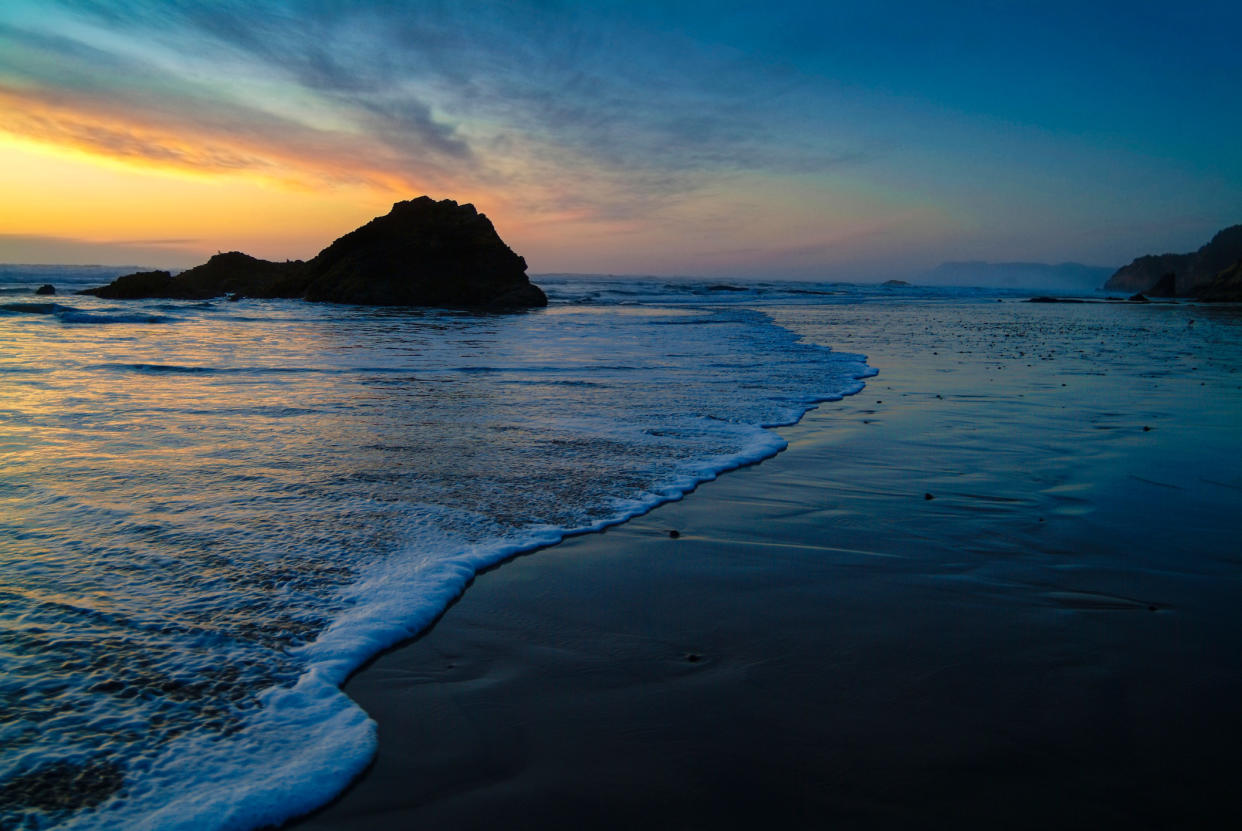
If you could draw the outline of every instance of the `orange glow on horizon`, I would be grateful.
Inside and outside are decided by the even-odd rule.
[[[66,239],[117,251],[112,261],[135,261],[125,250],[140,247],[151,265],[191,266],[217,251],[238,250],[273,260],[309,258],[344,233],[387,211],[393,202],[423,195],[472,203],[491,218],[503,240],[526,258],[532,272],[553,271],[666,274],[779,272],[781,268],[815,269],[816,263],[856,261],[883,248],[888,233],[922,237],[941,224],[932,213],[899,205],[837,178],[828,183],[814,178],[735,173],[709,189],[635,191],[618,171],[601,168],[567,151],[555,157],[528,149],[487,163],[467,156],[450,169],[431,162],[426,180],[402,172],[409,160],[372,137],[291,124],[287,136],[268,123],[252,130],[194,123],[192,115],[120,111],[120,106],[60,94],[44,101],[34,91],[0,88],[0,235]]]
[[[292,189],[317,190],[327,187],[365,187],[381,192],[404,193],[419,187],[416,178],[384,164],[366,164],[366,160],[386,161],[385,156],[364,137],[292,125],[286,141],[258,132],[213,130],[196,123],[180,124],[139,112],[114,113],[88,99],[53,101],[22,91],[0,88],[0,134],[6,134],[8,141],[68,158],[143,172],[156,171],[192,179],[212,179],[222,176],[238,176]]]

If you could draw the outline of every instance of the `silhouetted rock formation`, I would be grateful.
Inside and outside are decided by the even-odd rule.
[[[1177,296],[1176,285],[1176,275],[1171,272],[1163,275],[1156,282],[1147,292],[1148,297],[1167,298],[1171,298]]]
[[[1194,253],[1150,255],[1139,257],[1113,274],[1103,287],[1108,290],[1155,293],[1154,289],[1165,275],[1174,274],[1174,294],[1169,296],[1196,296],[1222,271],[1242,257],[1242,225],[1234,225],[1216,234],[1211,241]]]
[[[55,295],[56,291],[55,286],[51,284],[42,284],[35,292],[36,295]]]
[[[1155,286],[1163,274],[1169,273],[1186,272],[1193,254],[1142,255],[1116,271],[1102,287],[1106,290],[1129,291],[1146,291]]]
[[[472,206],[423,198],[396,204],[388,215],[377,218],[336,241],[307,264],[305,297],[311,300],[388,305],[474,306],[546,306],[545,294],[526,279],[526,262],[501,241],[490,221]]]
[[[913,285],[906,281],[898,279],[891,279],[884,282],[880,285],[892,287],[907,287]]]
[[[546,295],[525,276],[526,263],[501,240],[490,221],[470,204],[459,205],[453,200],[436,201],[424,196],[394,205],[391,211],[337,240],[309,261],[268,262],[237,252],[216,255],[204,264],[174,276],[162,271],[124,275],[107,286],[87,290],[82,293],[117,299],[158,298],[202,299],[224,295],[269,298],[302,298],[313,301],[375,305],[412,305],[449,307],[515,308],[547,305]]]
[[[171,273],[167,271],[152,271],[135,273],[118,277],[112,283],[102,287],[83,290],[79,294],[89,294],[111,299],[167,298],[190,297],[181,288],[174,284]]]
[[[1222,301],[1242,302],[1242,259],[1240,259],[1229,267],[1221,271],[1203,288],[1199,295],[1200,300],[1217,302]]]
[[[300,261],[277,263],[261,260],[239,252],[214,255],[207,263],[187,270],[175,276],[167,271],[140,272],[119,277],[107,286],[85,290],[81,293],[113,299],[167,298],[174,299],[205,299],[231,293],[239,293],[256,297],[299,297],[304,287],[301,272],[306,264]]]
[[[207,263],[184,271],[172,278],[191,298],[217,297],[222,294],[239,294],[255,297],[302,297],[304,286],[303,271],[306,265],[301,261],[272,262],[255,258],[240,252],[229,252],[212,256]]]

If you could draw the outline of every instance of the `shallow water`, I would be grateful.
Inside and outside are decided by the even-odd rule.
[[[700,287],[652,285],[638,305],[569,280],[554,285],[550,309],[511,315],[320,306],[292,301],[119,303],[65,294],[49,298],[22,295],[47,277],[8,275],[0,317],[0,632],[0,695],[6,714],[0,726],[0,815],[6,828],[248,828],[280,820],[323,803],[363,768],[374,750],[374,724],[337,689],[349,672],[373,653],[427,626],[478,569],[523,550],[632,516],[725,470],[776,453],[784,442],[764,426],[794,422],[812,403],[856,392],[870,371],[860,357],[803,341],[752,303],[704,304]]]
[[[840,306],[825,310],[775,310],[773,319],[813,339],[829,338],[842,349],[868,349],[880,374],[867,393],[840,412],[853,429],[885,426],[892,407],[917,411],[930,433],[904,436],[872,459],[877,479],[892,481],[903,470],[937,499],[920,517],[925,526],[910,530],[932,540],[961,539],[964,529],[980,537],[955,561],[961,571],[1019,581],[1031,589],[1083,575],[1083,590],[1101,595],[1094,600],[1132,608],[1165,607],[1162,586],[1172,574],[1238,581],[1237,535],[1242,532],[1242,443],[1237,427],[1242,410],[1242,307],[1187,304],[1149,305],[991,303],[970,305],[898,301],[884,307]],[[1079,599],[1065,594],[1056,605],[1072,607]],[[901,376],[900,393],[884,381]]]
[[[490,572],[423,638],[378,660],[346,687],[381,723],[378,764],[341,802],[304,822],[307,829],[435,827],[483,828],[506,816],[549,827],[633,828],[657,814],[667,827],[917,827],[924,824],[1014,828],[1211,827],[1238,815],[1234,762],[1241,737],[1242,567],[1237,541],[1242,526],[1242,314],[1228,307],[1032,304],[907,295],[876,302],[765,306],[774,319],[806,337],[865,353],[879,373],[861,394],[821,407],[798,426],[780,430],[791,451],[601,535],[582,537]]]
[[[547,280],[550,308],[516,315],[330,307],[284,301],[118,303],[70,295],[35,297],[29,291],[47,276],[5,274],[0,310],[0,701],[0,825],[29,828],[250,828],[309,810],[337,793],[372,757],[375,726],[337,687],[367,657],[429,624],[478,569],[522,550],[634,515],[730,467],[773,454],[785,443],[762,425],[789,424],[813,403],[858,391],[870,370],[854,352],[879,351],[890,362],[915,349],[930,350],[923,407],[954,396],[985,400],[988,419],[943,420],[944,434],[905,443],[896,462],[878,453],[874,465],[902,464],[926,478],[938,442],[952,442],[958,460],[976,451],[972,468],[929,472],[941,509],[914,536],[961,539],[946,527],[968,509],[988,543],[954,556],[949,571],[1001,589],[1040,571],[1014,563],[1033,556],[1092,579],[1059,581],[1047,601],[1060,608],[1170,600],[1133,587],[1138,574],[1236,575],[1229,522],[1203,520],[1238,506],[1238,443],[1226,441],[1242,405],[1242,317],[1228,307],[1017,304],[1019,293],[770,282],[734,285],[672,281]],[[1174,487],[1183,518],[1118,529],[1119,503],[1137,498],[1142,511]],[[1066,454],[1087,454],[1117,482],[1076,479]],[[1075,537],[1029,520],[1033,507],[1050,519],[1075,516]],[[1179,539],[1199,527],[1194,559],[1178,561]],[[875,420],[883,419],[884,374],[870,385]],[[1001,396],[987,388],[1000,373],[1022,378]],[[1175,428],[1205,437],[1159,442]],[[1115,518],[1095,527],[1092,512]]]

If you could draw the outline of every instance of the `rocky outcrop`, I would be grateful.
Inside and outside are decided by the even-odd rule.
[[[127,299],[148,297],[202,299],[224,295],[266,298],[301,298],[312,301],[374,305],[413,305],[446,307],[517,308],[547,305],[546,295],[526,277],[526,263],[501,240],[490,221],[471,205],[425,197],[395,204],[390,212],[341,237],[309,261],[268,262],[237,252],[216,255],[204,264],[174,276],[167,272],[146,272],[122,276],[109,285],[82,292],[108,298]]]
[[[1171,273],[1175,275],[1179,272],[1186,273],[1193,255],[1187,254],[1142,255],[1116,271],[1104,285],[1103,289],[1126,292],[1144,292],[1153,288],[1163,275]]]
[[[505,245],[486,216],[478,213],[472,205],[459,205],[451,201],[436,202],[426,197],[396,204],[388,215],[377,218],[337,240],[307,264],[305,296],[308,300],[385,305],[468,306],[546,306],[546,296],[526,278],[526,261]]]
[[[111,299],[170,298],[186,297],[181,288],[174,284],[170,271],[158,271],[139,272],[121,276],[108,285],[96,288],[82,290],[79,294],[88,294]]]
[[[1146,293],[1149,297],[1164,298],[1172,298],[1177,296],[1176,279],[1176,275],[1171,272],[1163,275],[1156,282]]]
[[[55,295],[56,291],[55,286],[51,284],[43,284],[35,290],[35,295]]]
[[[240,252],[230,252],[213,256],[207,263],[184,271],[174,277],[173,282],[181,287],[190,297],[199,298],[218,296],[222,294],[241,294],[254,297],[301,297],[303,281],[302,272],[306,264],[300,261],[273,262],[259,259]]]
[[[1154,296],[1196,296],[1223,270],[1242,257],[1242,225],[1235,225],[1220,231],[1205,245],[1195,252],[1184,254],[1166,254],[1142,256],[1115,272],[1104,285],[1104,289],[1111,290],[1148,293]],[[1156,286],[1168,274],[1173,274],[1173,294],[1156,294]]]
[[[1229,267],[1220,271],[1199,293],[1199,299],[1214,302],[1242,302],[1242,259],[1240,259]]]
[[[107,286],[86,290],[81,293],[113,299],[167,298],[174,299],[206,299],[226,294],[238,293],[254,297],[296,297],[302,294],[301,272],[306,264],[299,261],[277,263],[261,260],[239,252],[214,255],[207,263],[187,270],[175,276],[166,271],[140,272],[119,277]]]

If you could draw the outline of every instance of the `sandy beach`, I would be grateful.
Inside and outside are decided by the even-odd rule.
[[[0,831],[498,831],[950,829],[959,831],[1242,828],[1242,253],[1241,3],[670,3],[5,0],[0,3],[0,663]]]
[[[966,313],[952,306],[852,306],[813,313],[773,310],[778,321],[836,348],[865,353],[880,372],[857,397],[825,404],[782,433],[790,448],[761,464],[729,473],[684,498],[603,533],[577,537],[482,573],[428,633],[368,664],[345,688],[379,723],[380,752],[371,770],[335,803],[294,825],[301,831],[355,828],[556,828],[1197,827],[1238,814],[1233,771],[1242,730],[1242,569],[1236,541],[1242,528],[1242,451],[1235,420],[1242,407],[1242,317],[1234,309],[1195,307],[1037,306],[1007,303]]]

